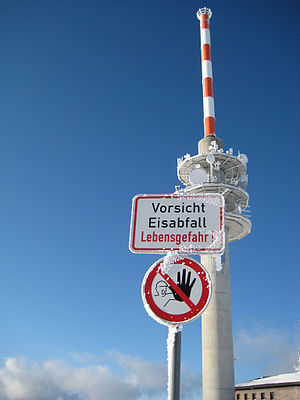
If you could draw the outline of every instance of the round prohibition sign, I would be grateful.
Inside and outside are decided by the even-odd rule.
[[[145,307],[150,316],[160,323],[167,325],[176,325],[190,322],[199,317],[208,305],[211,295],[211,280],[205,268],[199,263],[188,257],[176,259],[166,266],[164,266],[164,258],[160,259],[150,267],[145,276],[142,285],[142,295]]]

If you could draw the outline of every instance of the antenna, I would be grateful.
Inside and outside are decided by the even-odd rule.
[[[214,107],[213,84],[212,66],[211,55],[210,31],[209,24],[209,20],[212,15],[211,9],[205,7],[198,10],[197,17],[200,22],[201,53],[202,59],[202,75],[203,97],[204,125],[204,130],[205,136],[216,136],[215,129],[215,112]]]

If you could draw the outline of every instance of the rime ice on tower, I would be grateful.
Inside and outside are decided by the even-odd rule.
[[[212,13],[207,7],[198,10],[197,17],[200,22],[202,67],[203,104],[204,120],[204,138],[199,141],[197,155],[178,159],[178,166],[177,171],[179,180],[186,186],[184,192],[193,193],[211,192],[224,194],[225,203],[226,248],[220,262],[216,256],[205,255],[201,257],[201,262],[209,272],[212,280],[213,294],[209,305],[202,317],[202,345],[203,367],[203,400],[234,400],[234,377],[232,331],[230,281],[228,247],[228,243],[239,240],[249,234],[251,229],[251,223],[246,214],[249,196],[246,191],[247,183],[246,165],[248,160],[245,154],[233,155],[232,148],[224,153],[222,140],[216,137],[211,53],[210,32],[210,20]]]

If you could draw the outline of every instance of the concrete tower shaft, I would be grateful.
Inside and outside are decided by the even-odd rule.
[[[201,263],[208,269],[212,282],[212,286],[213,294],[206,313],[205,311],[202,316],[202,358],[203,396],[204,400],[234,400],[234,367],[232,329],[231,304],[230,281],[228,243],[226,243],[225,252],[225,259],[222,263],[222,269],[216,265],[216,258],[211,256],[201,256]]]

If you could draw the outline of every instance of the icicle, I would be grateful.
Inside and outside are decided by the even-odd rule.
[[[168,274],[168,272],[171,266],[177,261],[184,258],[180,253],[179,251],[168,251],[165,257],[161,266],[161,270],[165,273]]]
[[[222,269],[221,255],[216,255],[214,256],[215,262],[215,267],[216,271],[221,271]]]

